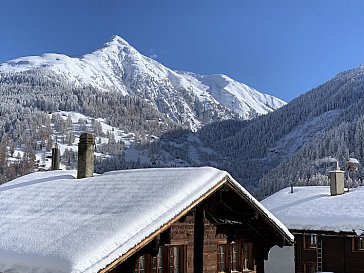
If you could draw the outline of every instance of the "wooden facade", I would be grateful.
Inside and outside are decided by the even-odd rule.
[[[295,235],[295,261],[296,273],[327,272],[352,273],[359,273],[364,272],[364,238],[356,236],[353,234],[346,234],[330,232],[314,231],[309,232],[298,231],[296,230],[291,232]]]
[[[180,215],[168,226],[161,229],[147,244],[143,245],[128,257],[110,265],[100,272],[122,273],[188,273],[245,272],[264,273],[264,260],[267,259],[270,248],[275,245],[283,246],[291,243],[266,215],[262,214],[250,200],[245,199],[235,190],[231,187],[224,184],[212,193],[204,198],[195,206],[190,208]]]

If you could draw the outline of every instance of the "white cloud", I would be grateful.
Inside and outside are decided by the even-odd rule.
[[[149,57],[153,59],[157,59],[158,57],[158,55],[154,53],[154,54],[149,55]]]

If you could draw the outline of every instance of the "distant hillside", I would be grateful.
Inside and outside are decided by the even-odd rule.
[[[19,58],[0,64],[0,183],[35,170],[47,168],[47,156],[55,142],[68,148],[62,150],[62,159],[65,167],[74,169],[77,156],[77,138],[80,133],[80,126],[94,134],[98,141],[97,170],[101,172],[109,169],[156,166],[156,157],[145,150],[145,146],[159,139],[161,135],[177,130],[185,129],[196,131],[203,125],[216,121],[233,118],[250,119],[274,110],[285,104],[283,101],[257,91],[224,75],[203,76],[187,72],[176,72],[141,54],[120,37],[114,36],[109,42],[93,52],[77,58],[53,53]],[[174,166],[181,161],[173,159],[166,160],[164,164]],[[133,136],[131,140],[126,140],[117,135],[117,132]],[[112,128],[102,132],[97,120],[102,120],[104,126]],[[83,116],[79,121],[71,121],[72,116]]]
[[[364,163],[364,65],[355,69],[341,73],[331,80],[292,101],[285,106],[273,112],[250,121],[223,121],[204,126],[197,133],[181,132],[174,137],[169,133],[161,138],[159,145],[161,158],[167,154],[171,157],[181,158],[184,164],[197,165],[212,165],[227,170],[241,183],[255,192],[257,196],[262,197],[270,194],[292,183],[296,185],[321,184],[326,183],[328,171],[332,169],[333,163],[337,158],[342,168],[349,157],[355,157]],[[355,175],[356,183],[360,183],[363,178],[364,172],[361,168],[359,173]]]

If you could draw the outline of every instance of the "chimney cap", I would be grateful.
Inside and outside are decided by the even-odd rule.
[[[331,173],[345,173],[345,171],[339,169],[337,170],[338,169],[330,171],[328,172]]]
[[[92,134],[90,133],[83,133],[80,135],[79,142],[79,143],[86,144],[94,144],[94,139]]]
[[[349,158],[349,160],[347,160],[346,165],[346,169],[349,171],[357,171],[360,163],[359,162],[356,158]]]

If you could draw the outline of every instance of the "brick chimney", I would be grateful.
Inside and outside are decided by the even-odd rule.
[[[91,177],[93,176],[94,168],[94,139],[91,133],[83,133],[80,137],[78,147],[78,164],[77,179],[82,178]]]

